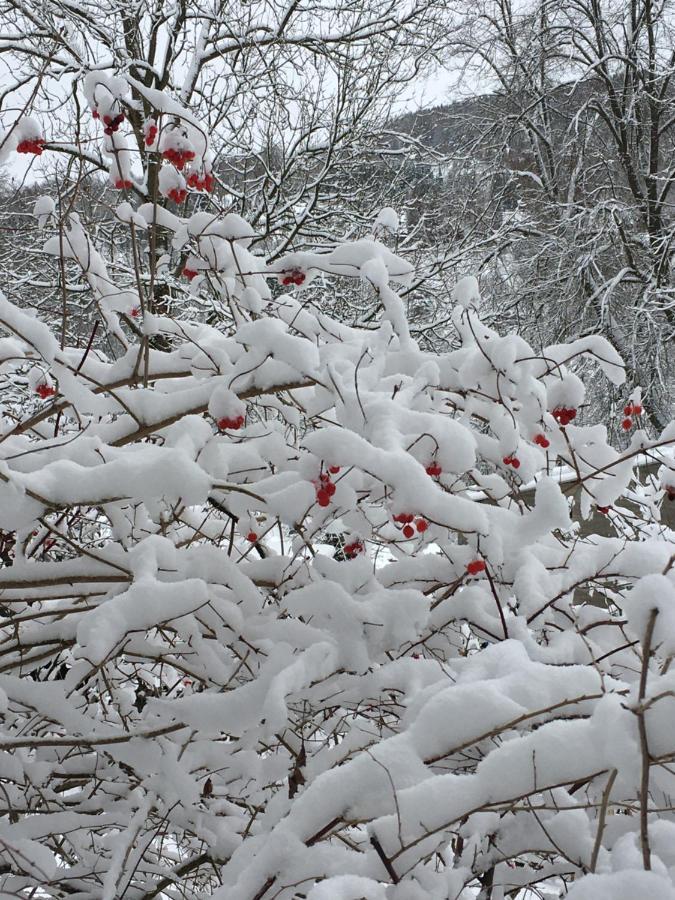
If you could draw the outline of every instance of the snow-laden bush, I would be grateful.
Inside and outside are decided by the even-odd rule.
[[[212,325],[160,314],[153,301],[153,276],[137,261],[137,288],[121,290],[75,214],[44,249],[80,267],[99,303],[100,320],[85,347],[70,347],[32,312],[0,299],[0,370],[4,407],[0,440],[0,601],[3,619],[0,649],[0,886],[3,896],[137,900],[214,897],[220,900],[403,900],[526,897],[528,887],[569,898],[675,897],[675,670],[675,545],[658,512],[675,494],[674,425],[653,439],[642,429],[640,396],[626,397],[632,442],[621,454],[608,446],[604,424],[584,423],[584,386],[572,370],[581,358],[597,362],[597,377],[621,384],[623,364],[606,340],[586,338],[538,353],[516,336],[501,337],[481,322],[476,280],[460,281],[453,297],[457,349],[442,356],[423,351],[411,337],[397,286],[410,280],[410,265],[372,238],[325,251],[288,254],[268,265],[250,249],[254,231],[239,217],[198,212],[185,220],[154,203],[134,208],[126,202],[116,212],[136,243],[162,226],[184,257],[192,292],[209,291],[222,315]],[[335,279],[361,279],[379,300],[382,318],[359,330],[323,314]],[[659,483],[635,474],[644,461],[660,466]]]

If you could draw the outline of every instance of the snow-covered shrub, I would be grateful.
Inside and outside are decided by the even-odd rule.
[[[605,425],[584,421],[585,387],[573,368],[582,359],[615,386],[624,382],[623,364],[607,341],[589,337],[536,352],[518,336],[501,336],[481,322],[476,279],[457,284],[451,316],[458,347],[445,355],[424,351],[411,336],[400,290],[412,277],[411,265],[373,238],[283,255],[270,264],[252,250],[255,230],[238,216],[198,212],[185,219],[155,202],[115,210],[134,247],[135,286],[122,289],[74,212],[44,250],[80,269],[97,302],[99,317],[85,346],[73,347],[30,311],[0,298],[0,607],[0,763],[1,767],[0,888],[4,895],[137,900],[212,897],[222,900],[403,900],[524,897],[529,887],[573,898],[675,896],[674,760],[675,546],[659,512],[675,495],[674,424],[652,438],[642,428],[640,396],[629,396],[630,446],[620,453],[608,445]],[[192,293],[209,292],[215,324],[166,315],[138,247],[162,230],[182,257]],[[325,314],[336,279],[362,283],[377,300],[382,315],[368,327],[353,328]],[[185,164],[208,167],[208,144],[186,114],[184,130],[153,134],[173,180]],[[96,78],[90,82],[92,110],[108,117],[110,162],[120,158],[122,86]],[[644,460],[660,466],[659,482],[642,483],[635,471]],[[610,523],[615,536],[594,534],[588,517]],[[178,118],[178,111],[144,88],[157,110]],[[39,200],[35,208],[45,227],[55,207]]]
[[[621,362],[605,341],[588,339],[535,354],[518,336],[501,337],[480,322],[474,292],[459,284],[453,318],[461,346],[442,357],[422,352],[410,337],[396,285],[410,275],[407,264],[376,241],[358,241],[325,253],[294,255],[268,267],[247,249],[253,232],[240,218],[197,215],[184,221],[159,208],[156,214],[230,303],[234,324],[229,330],[153,315],[144,296],[122,297],[75,219],[66,252],[81,264],[124,351],[116,360],[95,348],[63,348],[44,323],[4,298],[0,303],[2,378],[7,403],[2,424],[0,482],[2,645],[2,889],[20,897],[38,886],[49,896],[273,898],[429,898],[503,896],[535,884],[580,898],[630,877],[634,891],[673,893],[675,820],[670,818],[675,743],[672,656],[675,649],[674,546],[655,520],[609,537],[580,537],[566,494],[580,488],[581,516],[600,506],[620,524],[635,517],[622,503],[640,456],[661,459],[672,481],[673,426],[653,441],[638,429],[622,455],[607,445],[604,425],[582,424],[583,386],[567,367],[582,354],[596,359],[600,376],[621,382]],[[281,294],[269,287],[290,269],[365,280],[379,296],[384,313],[376,328],[355,330],[314,311],[302,288]],[[121,215],[151,229],[155,213],[150,205]],[[128,307],[143,309],[137,339],[122,325]],[[554,412],[561,408],[581,410],[566,426]],[[536,484],[532,505],[522,490]]]

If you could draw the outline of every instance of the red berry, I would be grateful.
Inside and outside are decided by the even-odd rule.
[[[239,430],[245,422],[244,416],[241,415],[235,418],[223,417],[217,421],[217,427],[221,430]]]
[[[255,543],[258,539],[258,534],[252,531],[247,534],[246,539],[248,541],[252,543]]]
[[[103,121],[105,125],[111,125],[112,121],[112,119],[110,115],[107,114],[103,116]]]
[[[171,188],[168,193],[168,197],[178,204],[182,203],[186,199],[187,193],[186,189],[176,188]]]
[[[147,132],[145,136],[145,144],[149,147],[153,145],[155,141],[157,133],[157,126],[153,125],[149,127]]]
[[[188,177],[187,182],[188,186],[196,190],[201,191],[203,190],[208,192],[212,191],[214,184],[212,173],[205,173],[203,177],[200,177],[199,173],[195,172],[191,172]]]
[[[477,559],[467,564],[466,569],[469,575],[476,575],[486,570],[486,565],[483,560]]]
[[[550,441],[546,438],[544,434],[537,434],[534,438],[534,443],[540,446],[545,449],[550,446]]]
[[[18,153],[31,153],[37,155],[41,155],[43,150],[44,140],[40,138],[29,140],[24,140],[19,143],[16,148]]]
[[[599,512],[606,515],[609,512],[610,508],[609,506],[598,506],[597,508]]]
[[[93,109],[92,113],[92,117],[96,120],[100,119],[100,115],[97,109]]]
[[[329,496],[333,496],[335,494],[336,488],[335,484],[331,482],[326,482],[324,488],[323,488]]]
[[[563,426],[569,424],[572,420],[576,418],[577,412],[574,408],[557,407],[552,413],[553,417]]]
[[[424,518],[420,518],[416,520],[415,525],[416,528],[419,533],[424,533],[428,528],[429,524]]]
[[[629,416],[633,414],[634,408],[632,405],[629,404],[624,407],[623,411],[625,416]]]
[[[666,490],[667,499],[671,502],[675,500],[675,486],[666,486],[665,490]]]
[[[332,474],[338,474],[340,471],[340,466],[330,466],[328,471]]]
[[[442,473],[442,468],[437,462],[433,461],[426,466],[426,471],[429,476],[434,477],[439,477]]]
[[[319,506],[323,507],[327,507],[330,503],[330,496],[328,492],[323,489],[317,490],[316,498]]]
[[[511,460],[511,465],[514,469],[518,469],[519,468],[521,464],[520,460],[516,457],[512,457]]]
[[[282,285],[287,286],[292,284],[301,285],[305,280],[306,276],[301,270],[294,269],[289,272],[283,273],[281,280]]]
[[[56,394],[56,391],[54,387],[43,382],[36,386],[35,391],[38,396],[42,399],[46,399]]]
[[[356,556],[364,551],[364,546],[362,542],[358,540],[344,546],[343,551],[345,558],[352,559]]]
[[[183,275],[190,280],[194,279],[198,274],[198,270],[193,270],[186,266],[182,271]]]
[[[140,306],[134,306],[130,311],[130,316],[134,318],[138,318],[141,314],[141,310]]]
[[[622,421],[621,425],[622,429],[626,431],[630,430],[633,426],[633,424],[632,419],[628,418],[627,418]]]
[[[162,152],[162,157],[168,160],[179,170],[182,170],[187,162],[193,159],[195,155],[193,151],[187,150],[178,150],[174,148],[168,148]]]
[[[503,463],[508,466],[512,464],[513,457],[509,456],[505,456],[504,458],[503,456]]]
[[[132,187],[132,183],[130,180],[122,179],[117,179],[114,184],[115,188],[121,190],[125,189],[129,189]]]
[[[635,416],[641,415],[643,411],[643,409],[641,405],[634,405],[632,411]]]
[[[402,530],[403,536],[408,539],[412,538],[415,532],[412,526],[407,524]]]

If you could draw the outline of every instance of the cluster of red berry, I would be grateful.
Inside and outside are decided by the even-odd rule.
[[[237,430],[241,429],[245,422],[245,418],[242,414],[234,418],[226,417],[220,418],[217,422],[217,426],[219,430]]]
[[[150,147],[154,144],[158,131],[158,126],[153,122],[148,125],[146,130],[145,137],[145,146]]]
[[[319,476],[319,480],[315,482],[316,496],[316,500],[319,506],[326,507],[330,504],[331,497],[335,494],[336,486],[332,481],[329,473],[335,470],[339,471],[339,467],[330,467],[329,472],[322,472]]]
[[[624,408],[623,413],[625,417],[621,424],[622,429],[626,431],[630,430],[633,426],[634,422],[632,417],[641,415],[643,411],[642,405],[637,404],[627,404]]]
[[[434,477],[439,477],[442,473],[442,469],[440,465],[435,461],[431,461],[426,467],[426,472],[429,476]]]
[[[577,410],[573,408],[557,407],[551,412],[554,418],[561,426],[565,426],[575,419],[577,414]]]
[[[511,455],[503,457],[503,463],[506,465],[511,466],[515,469],[519,468],[521,464],[520,460],[514,456]]]
[[[533,438],[533,442],[537,445],[541,446],[542,448],[547,449],[550,445],[550,441],[546,438],[544,434],[538,434]]]
[[[22,154],[31,153],[37,155],[41,155],[43,151],[45,142],[42,138],[37,138],[33,139],[26,139],[18,143],[17,148],[17,152]]]
[[[115,188],[119,190],[131,189],[133,185],[132,180],[123,179],[119,178],[114,183]]]
[[[175,167],[177,169],[182,171],[186,164],[195,158],[195,153],[193,150],[187,149],[180,150],[175,148],[169,147],[162,152],[162,157],[172,163]]]
[[[289,286],[293,284],[298,285],[302,285],[306,278],[305,274],[299,269],[294,269],[286,273],[285,272],[281,278],[281,284],[284,286]]]
[[[474,576],[486,570],[486,566],[485,562],[481,559],[477,559],[470,562],[466,565],[466,570],[469,575]]]
[[[168,197],[172,200],[177,204],[183,203],[187,196],[187,190],[180,188],[173,188],[168,191]]]
[[[406,513],[402,513],[393,516],[393,521],[404,525],[402,532],[403,536],[407,539],[413,538],[416,529],[418,533],[424,533],[428,528],[429,524],[426,519],[420,517],[416,519],[413,514]],[[414,521],[415,528],[413,528],[412,522]]]
[[[363,542],[359,540],[356,540],[343,546],[343,553],[346,559],[353,559],[360,554],[364,552],[365,548]]]
[[[53,396],[56,394],[56,389],[52,386],[44,382],[42,382],[37,385],[35,389],[35,393],[43,400]]]
[[[115,116],[105,115],[103,117],[104,129],[104,133],[109,136],[118,130],[126,115],[122,112]]]
[[[183,276],[184,276],[190,280],[194,279],[198,274],[198,270],[193,270],[186,266],[182,271]]]
[[[214,185],[214,179],[212,174],[207,172],[201,177],[198,172],[193,172],[188,175],[187,182],[188,186],[198,191],[212,192]]]

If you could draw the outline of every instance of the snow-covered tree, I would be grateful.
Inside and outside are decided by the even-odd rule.
[[[129,181],[126,98],[133,87],[157,113],[144,122],[144,151],[157,171],[155,196],[128,193],[113,211],[132,264],[122,278],[76,213],[43,196],[32,211],[65,284],[85,284],[97,306],[81,344],[69,339],[67,293],[61,320],[47,321],[9,297],[0,299],[0,886],[2,896],[139,900],[214,897],[218,900],[457,900],[523,897],[533,889],[577,899],[675,898],[674,715],[675,550],[661,513],[675,498],[674,423],[650,437],[639,391],[626,392],[622,423],[630,444],[619,453],[608,444],[606,424],[590,421],[580,370],[617,387],[625,382],[623,361],[604,337],[588,337],[536,351],[516,335],[501,336],[481,321],[477,280],[462,279],[446,299],[457,346],[445,354],[426,349],[411,334],[403,294],[415,280],[414,268],[386,244],[398,221],[392,208],[379,212],[367,237],[265,256],[254,227],[234,212],[176,207],[173,192],[208,190],[210,133],[172,91],[141,85],[133,74],[90,69],[81,77],[88,104],[103,125],[99,138],[113,181]],[[358,328],[327,312],[345,284],[369,292],[376,315]],[[40,154],[51,149],[34,118],[17,117],[5,134],[6,150]],[[190,302],[174,308],[163,291],[168,255],[178,253]],[[609,522],[604,537],[588,523]],[[642,477],[644,461],[658,473]]]
[[[477,161],[490,192],[486,201],[477,203],[475,215],[492,221],[497,206],[502,219],[491,251],[482,255],[490,263],[496,314],[504,322],[519,322],[536,345],[589,333],[604,333],[623,354],[631,384],[640,385],[649,399],[649,419],[661,429],[672,416],[675,382],[672,347],[675,340],[672,193],[675,182],[673,155],[675,140],[674,40],[675,4],[672,0],[460,0],[448,3],[457,16],[450,49],[465,90],[474,99],[428,116],[428,129],[444,127],[451,134],[454,159]]]
[[[151,0],[134,3],[105,0],[92,4],[26,2],[0,5],[5,31],[0,49],[4,102],[0,119],[7,128],[22,111],[24,124],[13,136],[28,159],[36,148],[46,169],[58,168],[66,209],[83,180],[103,174],[111,189],[152,202],[174,189],[173,202],[243,215],[256,230],[256,240],[272,255],[320,243],[370,224],[384,182],[365,184],[352,173],[375,160],[400,158],[400,151],[389,153],[380,136],[391,110],[412,79],[429,69],[447,36],[442,0],[342,0],[319,4],[273,0],[222,3],[205,0],[169,5]],[[168,184],[160,155],[182,147],[185,167]],[[12,145],[0,139],[0,152]],[[208,137],[209,154],[200,152]]]

